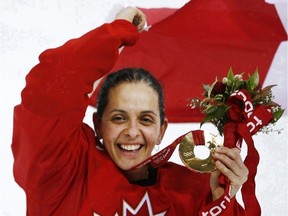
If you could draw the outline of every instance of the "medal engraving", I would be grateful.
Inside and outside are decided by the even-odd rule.
[[[179,154],[181,159],[185,166],[192,170],[197,172],[204,173],[211,172],[216,169],[212,156],[214,149],[217,147],[224,146],[218,142],[217,141],[217,136],[215,136],[208,132],[204,131],[200,131],[200,136],[203,136],[199,139],[194,139],[193,136],[192,132],[188,133],[181,141],[179,147]]]

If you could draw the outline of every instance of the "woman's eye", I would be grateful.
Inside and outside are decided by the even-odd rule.
[[[112,121],[116,123],[120,123],[125,121],[127,119],[125,117],[121,116],[114,116],[113,118],[112,116]]]
[[[141,118],[141,122],[144,124],[152,124],[154,122],[153,118],[152,118],[148,116],[149,117],[143,117]]]

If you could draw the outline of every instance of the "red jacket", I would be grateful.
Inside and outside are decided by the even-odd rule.
[[[110,24],[105,24],[77,39],[70,40],[61,47],[47,50],[39,56],[40,63],[31,70],[26,79],[27,84],[22,93],[22,103],[14,108],[14,127],[12,148],[15,160],[14,165],[14,174],[16,182],[25,190],[27,197],[27,215],[70,215],[199,215],[231,215],[240,215],[244,212],[234,199],[230,200],[217,206],[209,212],[201,212],[201,208],[211,202],[211,197],[209,183],[209,175],[196,174],[181,166],[172,163],[168,163],[158,169],[156,183],[151,186],[142,186],[135,184],[130,184],[105,152],[96,148],[94,131],[87,125],[82,122],[89,102],[87,94],[92,91],[94,82],[108,72],[113,66],[118,56],[118,48],[123,45],[131,45],[135,43],[139,35],[135,27],[125,20],[117,20]]]

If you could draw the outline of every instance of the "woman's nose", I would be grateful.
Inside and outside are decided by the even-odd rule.
[[[131,137],[129,138],[134,138],[138,136],[140,134],[140,130],[139,130],[137,122],[131,121],[127,124],[127,128],[126,128],[124,133],[125,135]]]

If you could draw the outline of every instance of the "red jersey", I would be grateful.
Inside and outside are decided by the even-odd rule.
[[[92,91],[94,82],[108,72],[113,66],[119,54],[118,48],[124,45],[134,45],[139,35],[136,28],[129,22],[122,20],[117,20],[109,24],[103,25],[77,39],[70,40],[61,47],[47,50],[39,56],[40,63],[34,67],[26,77],[26,86],[22,92],[22,102],[14,109],[14,127],[12,148],[15,160],[14,165],[14,174],[16,182],[26,191],[27,201],[27,215],[119,215],[243,215],[243,208],[233,199],[229,198],[207,211],[200,210],[212,202],[209,183],[209,175],[193,173],[184,167],[173,163],[168,163],[158,168],[153,185],[133,184],[128,181],[106,152],[97,148],[93,129],[82,122],[89,102],[88,94]]]

